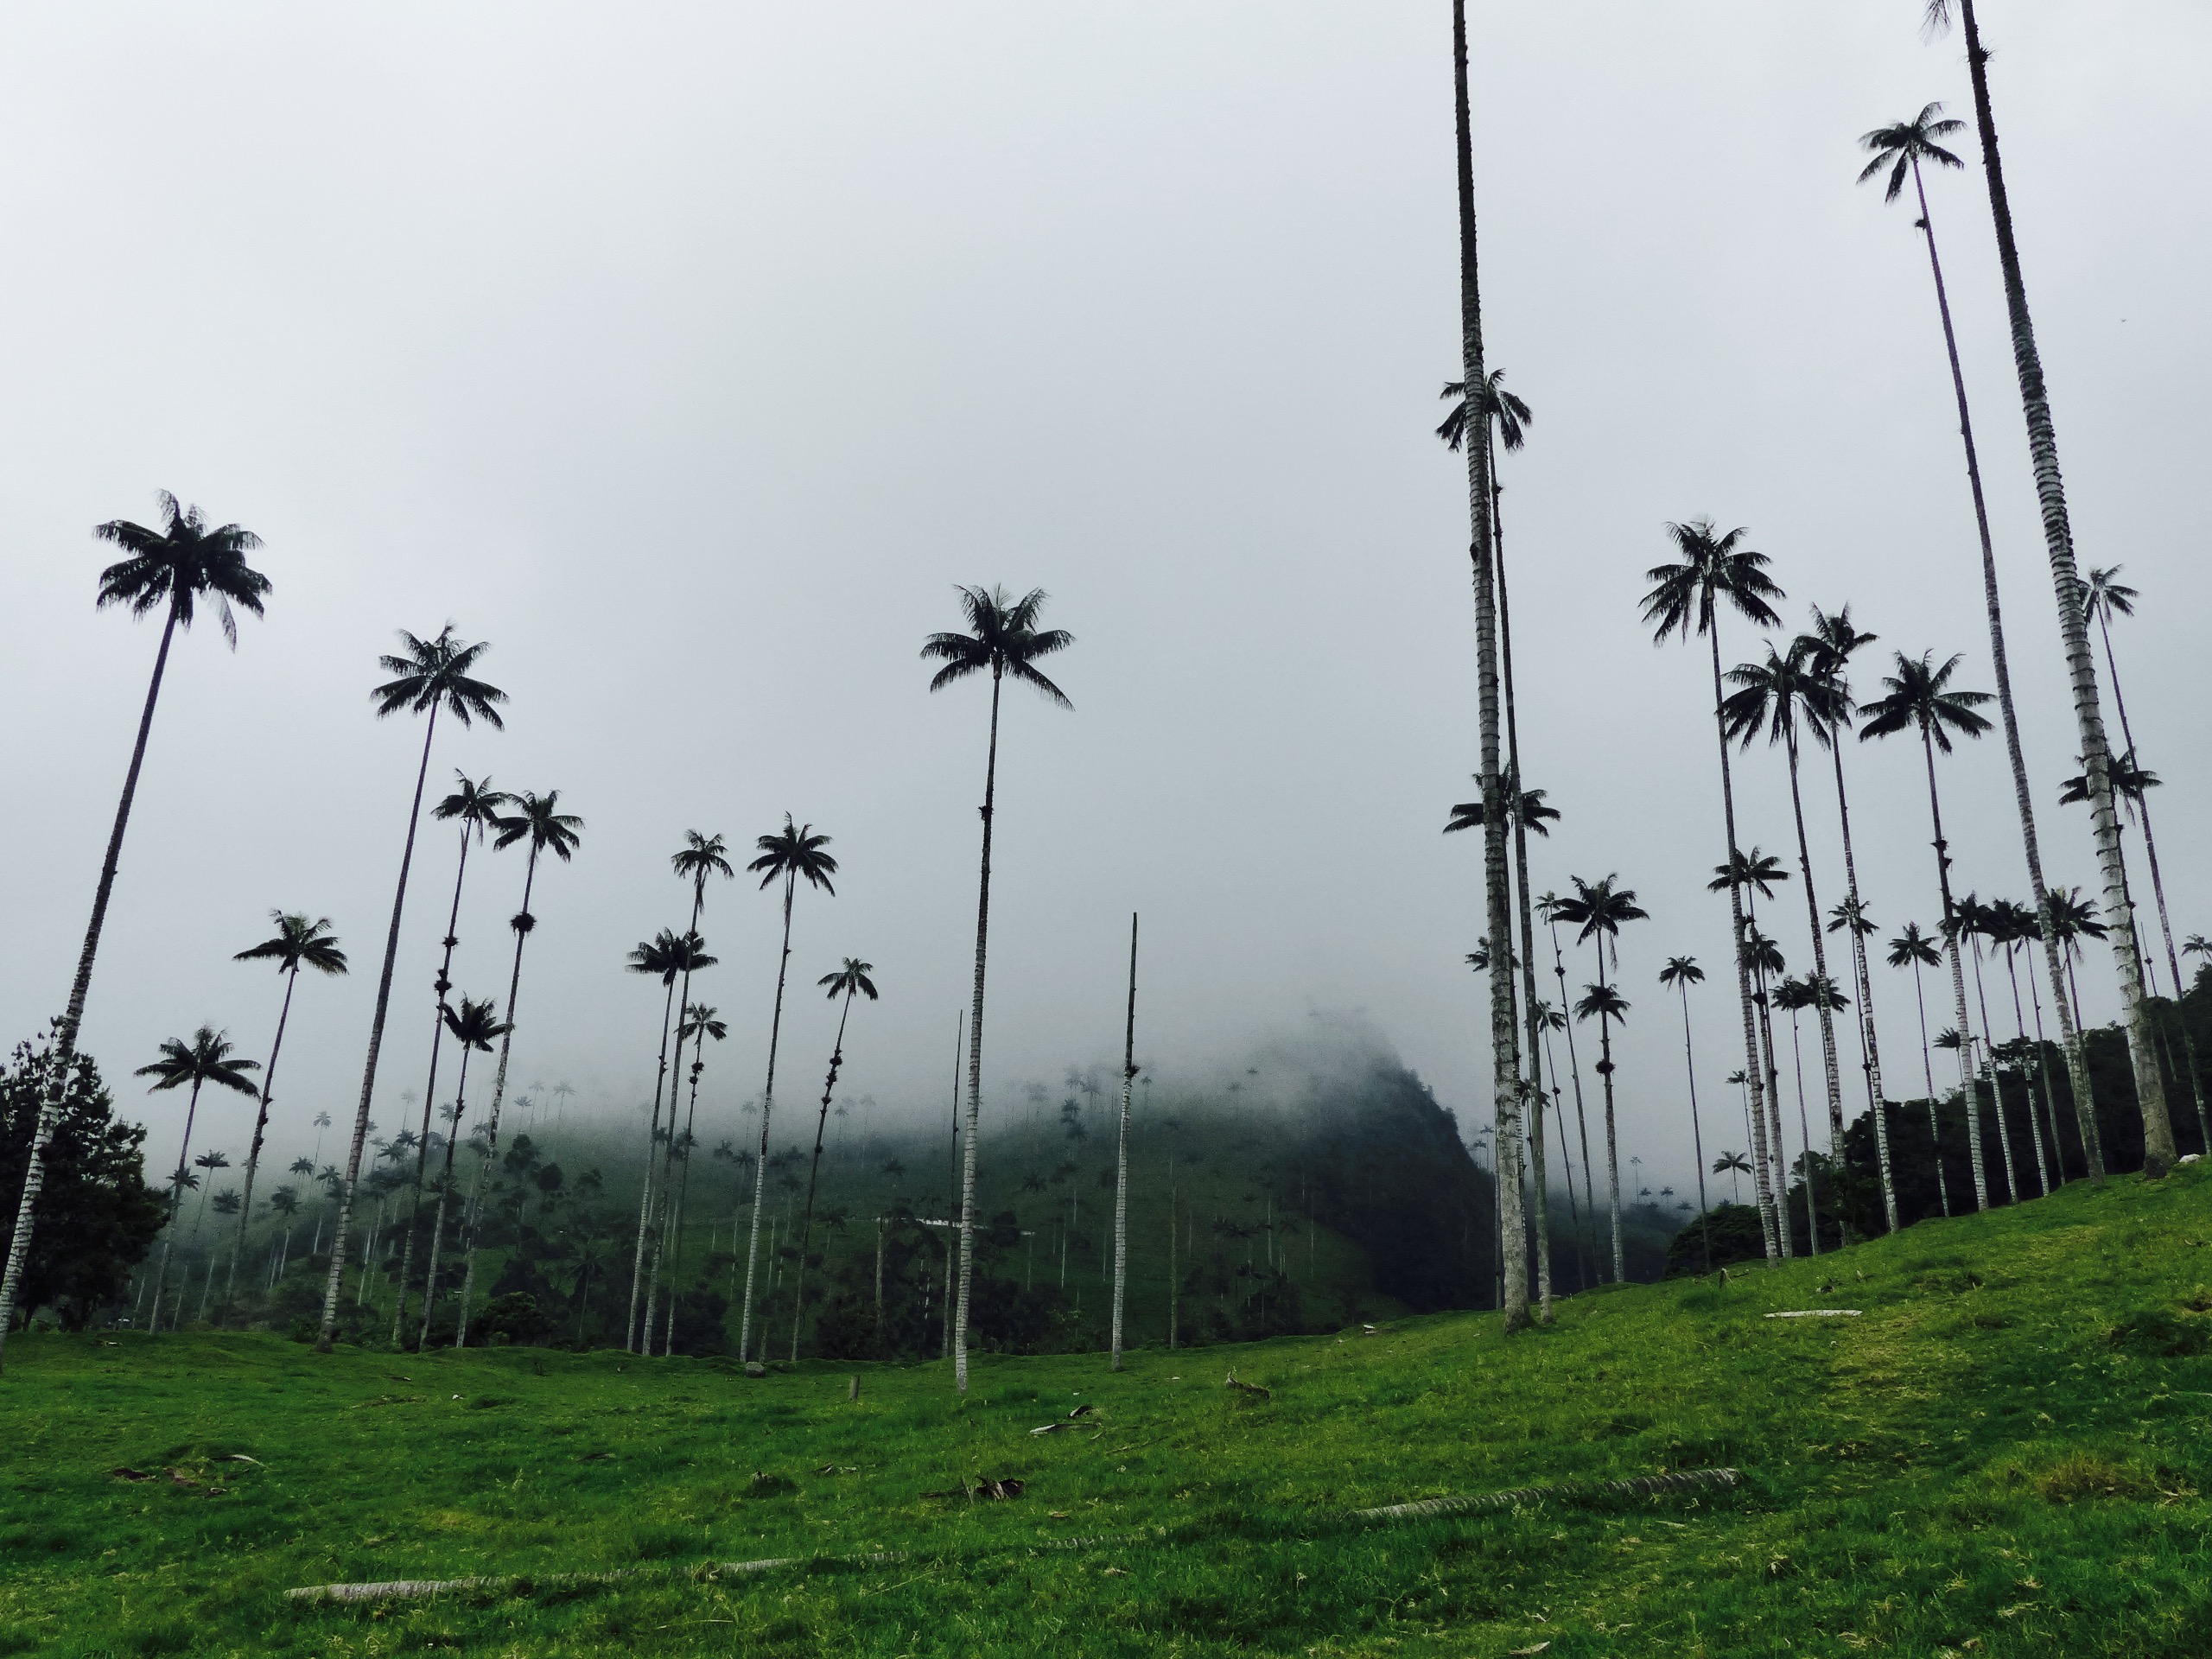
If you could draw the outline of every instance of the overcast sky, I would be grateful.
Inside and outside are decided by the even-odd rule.
[[[836,838],[837,897],[803,893],[780,1096],[812,1094],[832,1034],[813,982],[846,954],[875,963],[883,1001],[855,1012],[844,1088],[917,1105],[945,1100],[972,948],[987,690],[928,692],[918,646],[957,620],[956,583],[1048,589],[1071,714],[1020,693],[1005,710],[987,1047],[987,1110],[1117,1048],[1128,914],[1144,913],[1139,1056],[1186,1077],[1233,1062],[1270,1033],[1366,1020],[1462,1115],[1486,1115],[1478,846],[1437,833],[1477,760],[1463,468],[1429,435],[1459,368],[1448,10],[1446,3],[209,5],[17,9],[0,47],[0,1007],[10,1041],[59,1012],[158,631],[92,606],[105,550],[89,531],[165,488],[265,538],[267,619],[178,642],[156,725],[85,1027],[125,1110],[173,1157],[181,1112],[127,1075],[201,1020],[264,1058],[279,985],[233,963],[276,906],[334,918],[355,972],[301,986],[278,1102],[280,1144],[356,1096],[420,725],[374,720],[366,694],[395,631],[453,622],[512,698],[505,734],[441,728],[432,785],[556,788],[589,822],[575,865],[542,871],[516,1081],[569,1079],[580,1106],[649,1095],[661,1001],[623,953],[683,909],[666,860],[697,826],[735,844],[787,812]],[[1723,848],[1701,657],[1653,648],[1637,618],[1666,524],[1691,515],[1748,526],[1801,620],[1847,601],[1880,649],[1965,653],[1966,683],[1989,683],[1977,554],[1925,258],[1904,207],[1854,184],[1858,136],[1935,99],[1971,118],[1956,36],[1926,42],[1919,1],[1473,7],[1477,185],[1491,360],[1535,407],[1526,453],[1508,462],[1527,769],[1566,815],[1537,856],[1541,887],[1618,871],[1654,918],[1624,940],[1623,1146],[1688,1184],[1678,1015],[1653,982],[1664,957],[1696,954],[1707,1148],[1740,1141],[1723,903],[1703,890]],[[2167,780],[2154,799],[2178,930],[2212,926],[2203,851],[2211,16],[2179,0],[2095,7],[1990,0],[1984,23],[2022,249],[2085,563],[2124,563],[2146,604],[2116,643],[2143,758]],[[1930,181],[1991,495],[2024,730],[2054,880],[2094,887],[2086,820],[2052,804],[2075,749],[1978,168]],[[776,956],[775,904],[747,882],[710,892],[704,925],[730,1039],[709,1058],[702,1133],[760,1090]],[[1886,931],[1937,917],[1917,752],[1895,741],[1851,754],[1862,880]],[[454,843],[426,827],[416,859],[375,1116],[397,1128],[400,1088],[420,1088]],[[1960,887],[2024,896],[2000,743],[1942,764]],[[473,867],[455,978],[503,997],[517,855]],[[1738,773],[1745,840],[1789,851],[1787,794],[1764,750]],[[1917,1088],[1910,982],[1877,969],[1897,1091]],[[1831,794],[1807,798],[1825,903],[1841,896]],[[242,1156],[249,1108],[214,1103],[205,1142]],[[1772,913],[1794,969],[1805,955],[1802,899]],[[2108,957],[2083,978],[2093,1019],[2115,1006]]]

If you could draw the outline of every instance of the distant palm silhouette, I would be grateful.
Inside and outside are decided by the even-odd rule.
[[[828,1000],[842,1001],[839,1023],[821,1103],[807,1187],[796,1274],[791,1358],[795,1363],[798,1358],[812,1217],[827,1119],[842,1058],[842,1039],[855,995],[863,995],[871,1001],[878,1000],[878,992],[870,976],[874,965],[857,958],[844,958],[840,967],[819,979],[817,985],[825,988]]]
[[[137,1070],[135,1075],[155,1077],[149,1093],[189,1087],[187,1117],[165,1224],[165,1235],[147,1327],[149,1332],[158,1331],[162,1299],[173,1246],[177,1209],[189,1178],[188,1157],[200,1090],[209,1083],[254,1097],[258,1092],[245,1073],[260,1069],[258,1062],[232,1057],[232,1046],[226,1033],[202,1025],[189,1039],[168,1039],[161,1046],[160,1058]]]

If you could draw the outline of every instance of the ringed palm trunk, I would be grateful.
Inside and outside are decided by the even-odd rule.
[[[533,839],[527,861],[522,906],[514,924],[517,938],[505,1012],[507,1029],[502,1037],[492,1101],[487,1119],[487,1141],[464,1213],[462,1253],[465,1266],[454,1347],[465,1347],[476,1264],[477,1236],[483,1192],[489,1169],[497,1155],[498,1138],[516,1015],[516,1006],[524,943],[535,925],[530,911],[539,844]]]
[[[1514,933],[1508,892],[1504,796],[1500,776],[1500,719],[1496,605],[1491,557],[1492,503],[1487,442],[1466,442],[1476,609],[1481,792],[1484,804],[1484,880],[1488,935],[1509,958]],[[1500,1228],[1509,1247],[1503,1251],[1505,1329],[1510,1334],[1529,1324],[1528,1261],[1520,1166],[1522,1092],[1513,976],[1509,969],[1488,975]],[[1454,64],[1464,383],[1472,397],[1486,385],[1478,278],[1478,235],[1473,199],[1465,0],[1454,0]]]
[[[967,1338],[972,1284],[972,1233],[976,1165],[976,1138],[980,1112],[981,1060],[986,974],[991,850],[995,824],[995,779],[1002,669],[994,662],[985,800],[982,808],[982,829],[977,926],[967,1062],[964,1143],[961,1150],[960,1205],[957,1233],[958,1258],[957,1301],[951,1300],[952,1286],[947,1286],[952,1327],[950,1344],[954,1363],[957,1391],[964,1394],[968,1385]]]
[[[429,711],[423,749],[410,815],[402,861],[380,974],[361,1092],[349,1147],[348,1160],[335,1224],[317,1350],[327,1354],[334,1347],[346,1247],[367,1130],[383,1033],[387,1015],[410,868],[439,705],[434,703]]]
[[[1900,1224],[1893,1173],[1866,938],[1858,925],[1861,909],[1847,800],[1840,758],[1840,738],[1829,745],[1834,766],[1851,920],[1847,928],[1851,943],[1870,1104],[1875,1137],[1887,1231],[1896,1232]]]
[[[469,851],[472,826],[464,819],[461,832],[460,857],[441,967],[434,988],[438,1000],[433,1020],[433,1034],[408,1226],[404,1238],[397,1295],[395,1303],[391,1339],[395,1349],[400,1344],[407,1306],[416,1239],[419,1229],[435,1103],[435,1090],[449,991],[451,959],[457,943],[457,921]]]
[[[1960,926],[1949,886],[1948,847],[1942,828],[1931,740],[1924,729],[1923,735],[1942,911],[1942,930],[1954,992],[1956,1027],[1960,1039],[1961,1095],[1965,1109],[1971,1170],[1978,1211],[1987,1210],[1989,1202],[1973,1052],[1974,1039],[1959,944]]]
[[[189,1149],[200,1084],[195,1081],[188,1103],[187,1121],[177,1170],[172,1182],[171,1198],[164,1230],[163,1248],[156,1278],[152,1308],[149,1315],[148,1329],[150,1333],[158,1332],[162,1299],[173,1245],[176,1218],[187,1174]]]
[[[1529,1081],[1525,1096],[1534,1201],[1539,1320],[1552,1323],[1553,1279],[1541,1056],[1541,1016],[1537,1007],[1532,910],[1529,892],[1527,829],[1518,798],[1526,787],[1518,742],[1510,616],[1502,523],[1502,490],[1497,480],[1494,448],[1491,456],[1492,520],[1504,702],[1509,796],[1513,810],[1514,888],[1520,930],[1524,1053]],[[1490,423],[1484,420],[1484,442],[1491,444]],[[1571,1167],[1568,1176],[1571,1211]]]
[[[761,1127],[759,1152],[755,1166],[755,1181],[741,1329],[741,1361],[750,1356],[749,1337],[754,1301],[760,1237],[780,1028],[780,1014],[786,985],[796,870],[787,871],[783,901],[783,932],[766,1078],[761,1105]],[[994,753],[995,731],[995,683]],[[988,849],[988,816],[985,842]]]
[[[1785,740],[1794,821],[1800,855],[1800,867],[1808,907],[1815,975],[1819,992],[1815,1000],[1822,1049],[1824,1084],[1833,1155],[1840,1166],[1843,1149],[1843,1122],[1839,1066],[1833,1011],[1825,991],[1829,982],[1819,907],[1815,893],[1800,790],[1798,736],[1793,722]],[[1817,1208],[1814,1191],[1815,1160],[1808,1145],[1807,1176],[1809,1226],[1815,1254],[1818,1248]],[[1836,1214],[1842,1242],[1850,1243],[1849,1225],[1840,1206]]]
[[[2146,1174],[2156,1179],[2170,1173],[2177,1158],[2171,1121],[2156,1058],[2133,915],[2127,908],[2116,808],[2109,773],[2110,761],[2047,390],[2029,311],[1999,149],[1986,77],[1987,54],[1981,47],[1973,0],[1961,0],[1978,127],[2005,287],[2016,365],[2086,777],[2111,947],[2120,983],[2133,1073],[2144,1126]],[[2085,1065],[2075,1077],[2076,1103],[2094,1176],[2102,1177],[2102,1157],[2083,1084]],[[2016,785],[2024,798],[2024,771],[2016,764]]]
[[[1747,1060],[1746,1073],[1752,1133],[1756,1198],[1759,1209],[1765,1253],[1770,1262],[1780,1255],[1778,1227],[1786,1226],[1786,1218],[1780,1217],[1770,1178],[1770,1157],[1764,1105],[1768,1085],[1760,1052],[1742,885],[1732,880],[1728,886],[1732,918],[1732,938]],[[1718,607],[1709,633],[1713,707],[1720,764],[1726,849],[1726,868],[1733,874],[1739,857],[1733,804],[1732,779],[1726,724],[1721,712],[1724,701],[1718,643]]]
[[[178,616],[178,595],[173,593],[96,892],[93,906],[65,1011],[55,1028],[54,1085],[41,1100],[29,1151],[22,1188],[12,1231],[4,1272],[0,1272],[0,1360],[3,1360],[7,1336],[11,1325],[33,1236],[37,1202],[44,1184],[46,1152],[60,1120],[69,1064],[74,1055],[94,964]]]
[[[848,988],[821,1102],[794,1275],[794,1306],[790,1354],[792,1363],[798,1362],[804,1309],[808,1249],[810,1244],[811,1216],[817,1193],[827,1118],[842,1061],[842,1041],[852,1003],[853,988]]]
[[[242,1179],[243,1192],[226,1281],[226,1308],[235,1295],[235,1279],[238,1259],[243,1251],[247,1224],[251,1213],[255,1176],[264,1140],[274,1078],[300,965],[296,961],[288,972],[278,1024],[259,1095],[256,1121]]]

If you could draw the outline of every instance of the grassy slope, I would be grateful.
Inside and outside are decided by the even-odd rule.
[[[986,1361],[965,1409],[955,1407],[943,1367],[861,1369],[861,1401],[845,1402],[846,1367],[747,1380],[721,1364],[502,1351],[423,1358],[313,1352],[270,1337],[29,1338],[12,1346],[0,1396],[0,1648],[49,1652],[391,1653],[431,1648],[488,1653],[1506,1653],[1548,1641],[1547,1654],[2203,1654],[2212,1643],[2210,1357],[2211,1317],[2212,1170],[2195,1166],[2154,1193],[2133,1178],[1718,1283],[1622,1287],[1562,1304],[1556,1329],[1504,1342],[1493,1316],[1440,1316],[1357,1336],[1138,1356],[1117,1379],[1093,1356]],[[1376,1530],[1340,1519],[1355,1504],[1721,1463],[1745,1467],[1747,1487],[1717,1497],[1569,1503]],[[283,1587],[329,1580],[643,1566],[624,1582],[317,1611],[283,1602]],[[924,1553],[899,1565],[713,1577],[709,1561],[892,1548]],[[976,1473],[1026,1478],[1019,1502],[955,1505],[923,1496]],[[1046,1553],[1039,1541],[1134,1527],[1164,1529],[1159,1542]],[[122,1465],[218,1483],[221,1496],[111,1476]],[[1762,1312],[1817,1305],[1864,1308],[1858,1320],[1763,1320]],[[1097,1408],[1082,1427],[1038,1440],[1026,1431],[1083,1402]],[[1254,1403],[1221,1387],[1229,1366],[1275,1391]],[[796,1492],[753,1494],[756,1470],[795,1482]]]

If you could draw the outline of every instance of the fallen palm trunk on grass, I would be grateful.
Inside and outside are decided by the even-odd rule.
[[[1349,1522],[1386,1523],[1544,1502],[1612,1497],[1661,1496],[1678,1492],[1732,1489],[1742,1483],[1741,1472],[1732,1468],[1711,1468],[1597,1483],[1570,1483],[1465,1497],[1443,1497],[1407,1503],[1344,1512],[1339,1518]],[[665,1571],[653,1568],[629,1568],[605,1572],[331,1584],[294,1588],[284,1592],[289,1600],[310,1602],[423,1599],[446,1593],[483,1592],[526,1593],[538,1587],[604,1585]],[[912,1562],[925,1553],[891,1550],[848,1556],[815,1555],[715,1564],[702,1570],[704,1576],[747,1576],[782,1568],[815,1566],[846,1570]],[[1168,1541],[1165,1528],[1012,1544],[972,1554],[1004,1554],[1013,1549],[1067,1551]]]

